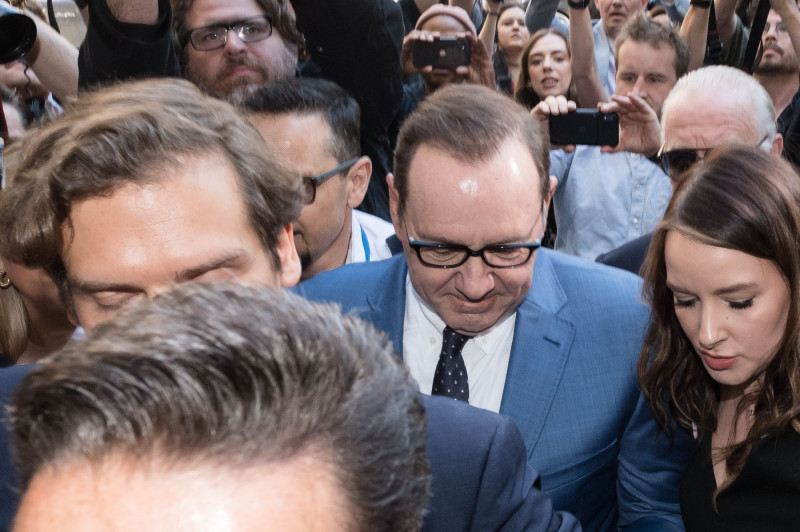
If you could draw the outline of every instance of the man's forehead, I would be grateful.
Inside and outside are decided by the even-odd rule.
[[[194,0],[187,14],[187,26],[190,28],[218,24],[230,23],[255,16],[264,14],[262,7],[254,0]]]
[[[526,145],[517,139],[511,137],[501,144],[497,153],[481,158],[474,158],[442,149],[431,144],[423,144],[417,149],[408,170],[408,181],[407,208],[414,211],[414,217],[428,221],[438,220],[444,223],[474,225],[476,221],[500,217],[520,216],[527,219],[541,209],[538,172],[532,156]],[[460,223],[455,220],[464,217]]]
[[[682,94],[670,104],[667,115],[663,117],[665,149],[686,148],[711,148],[730,143],[754,143],[759,139],[755,139],[757,128],[756,118],[748,115],[747,108],[737,104],[739,99],[732,93],[722,95],[697,97],[691,94]]]

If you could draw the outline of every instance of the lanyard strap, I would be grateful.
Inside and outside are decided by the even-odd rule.
[[[370,252],[369,243],[365,232],[363,228],[364,227],[360,227],[361,233],[362,243],[364,248],[365,254],[365,262],[369,262],[370,260]]]

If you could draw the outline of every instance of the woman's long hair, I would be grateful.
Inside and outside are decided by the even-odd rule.
[[[746,394],[738,406],[737,420],[745,409],[754,413],[753,424],[745,440],[722,449],[728,476],[726,482],[719,486],[713,498],[737,477],[753,444],[764,437],[776,434],[790,426],[800,433],[800,271],[800,178],[790,165],[778,157],[758,148],[731,147],[715,149],[708,158],[697,163],[679,185],[662,221],[654,233],[643,269],[644,295],[651,305],[652,313],[638,368],[640,384],[661,428],[670,434],[670,416],[685,428],[696,428],[699,438],[710,437],[718,424],[719,386],[708,374],[676,317],[672,293],[666,286],[665,242],[668,232],[675,231],[704,244],[735,250],[772,262],[784,278],[790,295],[790,306],[784,331],[776,353],[763,372],[762,385]]]

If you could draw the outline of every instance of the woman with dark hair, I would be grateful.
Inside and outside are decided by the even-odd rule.
[[[687,531],[764,531],[797,530],[800,517],[800,303],[800,178],[787,162],[756,147],[719,148],[691,168],[677,190],[661,224],[655,231],[644,267],[645,295],[653,310],[639,365],[640,383],[661,427],[671,433],[670,417],[695,434],[697,446],[681,482],[681,508]]]
[[[531,109],[547,96],[566,96],[568,100],[577,100],[572,84],[571,53],[568,37],[558,30],[553,28],[544,28],[533,34],[523,49],[521,59],[522,67],[520,71],[514,95],[515,99],[523,105]]]

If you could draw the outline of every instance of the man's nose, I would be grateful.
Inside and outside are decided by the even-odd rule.
[[[243,41],[241,39],[236,31],[232,29],[226,29],[226,38],[224,47],[225,53],[231,55],[235,55],[243,52],[246,48],[247,44]]]
[[[482,298],[492,290],[495,284],[494,273],[494,269],[487,265],[480,256],[469,257],[461,267],[462,286],[458,287],[460,292],[467,298],[475,300]]]

